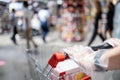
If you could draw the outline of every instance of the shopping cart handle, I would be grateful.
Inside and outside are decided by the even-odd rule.
[[[91,48],[95,51],[97,51],[99,49],[109,49],[114,47],[108,43],[106,43],[101,45],[95,46],[91,46]]]
[[[57,52],[53,53],[53,54],[49,60],[48,63],[52,68],[55,68],[58,63],[64,60],[65,60],[65,54],[61,52]]]
[[[91,48],[95,51],[97,51],[99,49],[108,49],[113,48],[113,46],[107,43],[105,44],[104,44],[96,46],[91,46]],[[64,51],[65,59],[68,59],[69,57],[69,55],[65,52]]]

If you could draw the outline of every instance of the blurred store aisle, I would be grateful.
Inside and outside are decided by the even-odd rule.
[[[18,40],[19,42],[17,46],[12,43],[10,39],[11,34],[6,34],[8,33],[0,35],[0,60],[4,60],[6,63],[7,64],[3,67],[0,67],[0,80],[29,80],[29,70],[26,58],[25,51],[26,46],[25,45],[25,41],[24,39],[20,39]],[[40,37],[41,36],[38,36],[34,37],[35,40],[38,44],[39,45],[38,50],[43,49],[41,50],[42,52],[40,53],[43,53],[47,55],[47,52],[49,52],[49,51],[46,51],[46,49],[40,47],[45,46],[54,46],[56,49],[58,45],[58,49],[55,50],[59,50],[60,46],[61,47],[71,46],[77,44],[86,45],[88,42],[90,35],[87,36],[85,41],[81,42],[77,42],[73,43],[68,42],[68,43],[61,40],[60,37],[59,33],[53,30],[53,31],[50,32],[47,37],[47,43],[45,44]],[[100,42],[99,38],[97,39],[96,40],[94,44],[98,44]],[[50,50],[49,48],[48,50]],[[46,52],[44,52],[45,50]]]

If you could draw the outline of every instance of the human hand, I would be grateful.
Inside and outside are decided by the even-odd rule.
[[[82,46],[80,45],[81,46],[76,46],[65,48],[64,51],[65,52],[69,55],[69,57],[75,61],[76,62],[77,62],[80,67],[81,71],[85,72],[86,74],[90,75],[95,71],[103,71],[107,69],[108,65],[108,60],[105,59],[105,60],[102,58],[101,57],[104,53],[106,50],[102,50],[94,51],[89,47]]]
[[[78,59],[83,56],[90,54],[94,52],[90,47],[85,47],[81,45],[75,45],[75,46],[64,48],[63,51],[67,53],[70,57],[75,58],[79,57],[78,58]]]
[[[70,47],[63,49],[65,53],[66,52],[69,56],[69,57],[75,61],[76,62],[77,62],[80,67],[80,69],[84,72],[88,74],[92,73],[90,72],[93,71],[95,69],[94,66],[94,62],[93,58],[94,54],[91,53],[95,52],[89,47],[87,47],[80,45],[76,45],[72,47]]]

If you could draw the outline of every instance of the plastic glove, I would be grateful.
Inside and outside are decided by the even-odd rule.
[[[108,61],[105,61],[101,60],[101,56],[102,56],[105,50],[93,51],[90,47],[86,47],[79,45],[81,46],[76,46],[78,45],[71,47],[70,47],[63,49],[65,53],[66,52],[70,57],[71,58],[76,62],[79,64],[77,65],[80,65],[81,70],[89,75],[90,75],[95,71],[105,71],[106,70],[108,65]]]
[[[92,55],[88,55],[94,52],[90,47],[85,47],[81,45],[76,45],[72,47],[69,47],[62,50],[67,53],[71,59],[72,58],[76,63],[77,61],[78,65],[80,65],[81,70],[84,72],[89,74],[90,73],[91,70],[90,69],[91,66],[92,69],[93,64],[93,60],[91,60],[91,57],[88,57]],[[92,59],[93,59],[93,58],[92,57]],[[89,70],[90,71],[87,71]]]

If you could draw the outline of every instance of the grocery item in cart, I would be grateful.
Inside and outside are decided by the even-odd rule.
[[[80,68],[78,64],[73,61],[72,59],[67,59],[63,61],[58,63],[56,67],[56,68],[53,69],[53,72],[50,76],[51,80],[61,80],[59,79],[63,78],[63,80],[79,80],[86,76],[83,72],[80,72]]]

